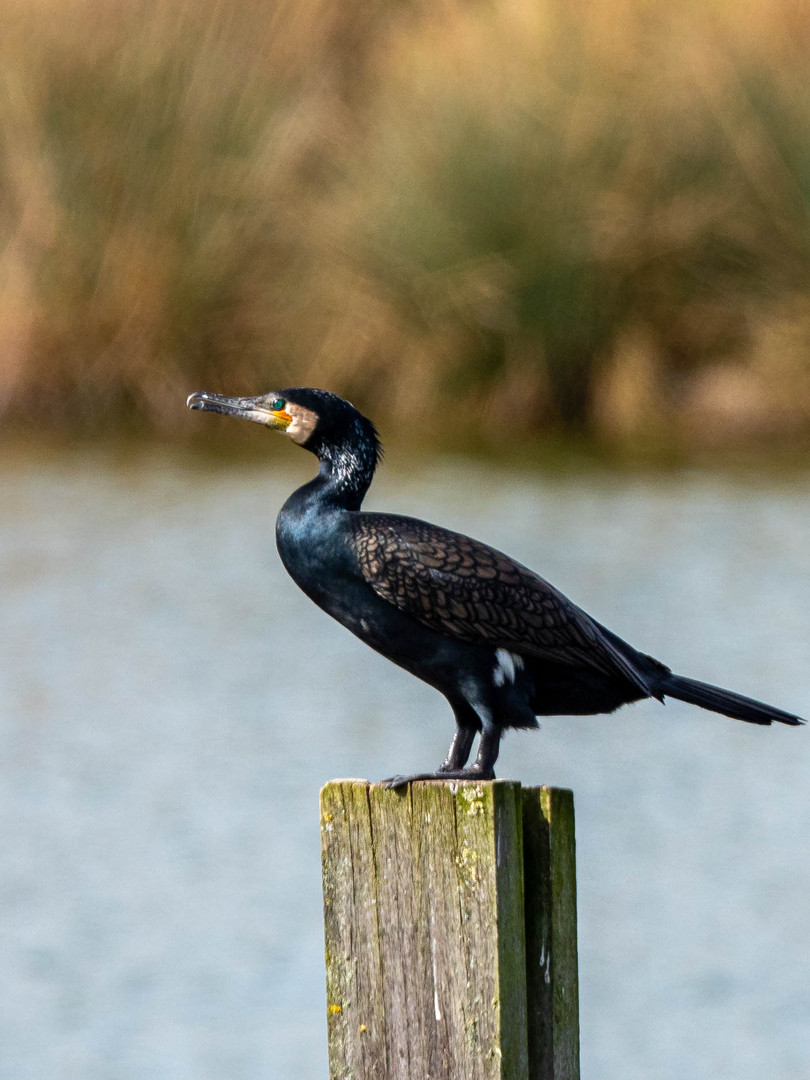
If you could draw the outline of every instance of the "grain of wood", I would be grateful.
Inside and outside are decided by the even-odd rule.
[[[573,793],[567,790],[542,787],[523,789],[524,883],[526,902],[526,954],[530,1080],[579,1080],[579,1038],[575,842]]]
[[[539,1015],[550,1031],[544,1045],[547,1058],[554,1043],[555,1006],[547,1004],[538,1013],[527,991],[527,925],[534,944],[546,940],[536,930],[535,905],[524,901],[523,829],[527,814],[542,813],[541,799],[528,800],[518,783],[416,783],[399,792],[362,781],[333,781],[321,791],[321,805],[330,1080],[545,1080],[549,1074],[530,1065],[529,1016]],[[549,984],[534,977],[530,983],[549,999]],[[553,873],[543,872],[542,889],[553,889]]]

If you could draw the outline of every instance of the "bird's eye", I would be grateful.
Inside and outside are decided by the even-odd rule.
[[[271,403],[270,407],[272,411],[279,411],[283,410],[285,405],[285,401],[280,398],[275,398]]]

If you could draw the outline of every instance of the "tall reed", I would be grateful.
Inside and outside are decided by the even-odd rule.
[[[778,438],[810,429],[810,229],[810,101],[805,91],[810,42],[801,4],[777,0],[741,10],[735,5],[607,0],[588,5],[512,0],[410,5],[240,0],[108,0],[104,3],[2,0],[0,134],[0,409],[6,418],[97,429],[127,422],[183,431],[182,396],[196,386],[243,391],[310,382],[350,394],[388,425],[409,423],[414,411],[453,438],[491,431],[573,430],[623,440],[661,435],[687,443],[743,437]]]

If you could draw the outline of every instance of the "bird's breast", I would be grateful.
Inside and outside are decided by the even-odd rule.
[[[355,558],[348,542],[340,513],[306,512],[285,512],[286,507],[279,515],[276,525],[276,538],[279,555],[286,570],[303,591],[316,603],[338,618],[342,609],[347,605],[354,581],[359,577]]]

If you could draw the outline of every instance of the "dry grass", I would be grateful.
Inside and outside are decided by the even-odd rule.
[[[347,393],[390,426],[418,413],[461,438],[487,425],[515,430],[576,429],[619,441],[660,436],[692,443],[810,433],[810,101],[806,93],[810,32],[804,4],[783,0],[749,6],[612,0],[582,6],[511,0],[411,5],[239,0],[1,1],[4,30],[0,44],[0,409],[7,418],[98,429],[126,422],[182,427],[182,396],[197,386],[241,392],[309,382]]]

